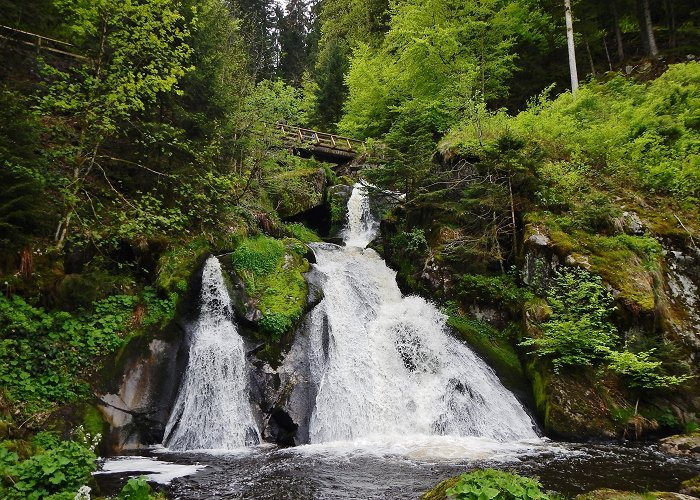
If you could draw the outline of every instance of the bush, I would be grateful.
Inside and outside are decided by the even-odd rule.
[[[526,301],[532,298],[532,294],[529,290],[518,287],[512,277],[508,275],[489,276],[474,274],[465,274],[460,276],[456,288],[457,292],[461,299],[466,300],[473,300],[499,303],[511,309],[516,309],[523,305]]]
[[[535,479],[524,477],[517,474],[490,469],[463,474],[455,486],[446,491],[448,498],[458,500],[532,500],[536,499],[545,500],[551,498],[542,491],[542,485]]]
[[[612,349],[618,341],[617,328],[608,320],[614,309],[612,294],[603,286],[602,279],[580,268],[563,268],[556,274],[551,288],[548,293],[548,301],[552,309],[552,316],[542,324],[543,337],[524,340],[520,345],[535,346],[534,352],[539,356],[551,356],[556,372],[564,365],[590,365],[594,360],[604,358]]]
[[[150,486],[147,481],[146,477],[142,476],[143,477],[133,478],[129,479],[120,492],[117,497],[117,500],[148,500],[163,499],[166,497],[161,494],[154,495]]]
[[[74,499],[80,487],[87,483],[96,467],[94,449],[100,437],[87,435],[79,428],[73,441],[61,441],[45,434],[37,439],[35,444],[37,453],[25,460],[20,460],[17,454],[8,450],[4,445],[0,445],[0,474],[2,478],[0,485],[0,496],[9,500],[16,499],[38,499],[48,497]]]
[[[137,296],[115,295],[94,303],[92,312],[83,311],[75,315],[60,311],[49,311],[32,306],[19,296],[5,297],[0,295],[0,381],[9,400],[26,412],[46,411],[56,404],[74,402],[89,395],[87,385],[81,381],[81,374],[93,366],[92,359],[114,351],[124,343],[120,336],[131,320],[134,307],[138,300]]]

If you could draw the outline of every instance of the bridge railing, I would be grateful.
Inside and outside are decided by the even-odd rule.
[[[289,125],[280,123],[276,123],[275,127],[283,132],[285,137],[293,141],[339,150],[351,152],[359,152],[364,143],[362,141],[337,135]]]
[[[44,51],[79,60],[88,61],[89,58],[75,52],[75,46],[67,42],[24,31],[16,28],[0,25],[0,39],[10,42],[34,48],[39,53]]]

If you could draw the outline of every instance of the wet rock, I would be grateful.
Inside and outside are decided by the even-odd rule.
[[[111,451],[116,452],[139,449],[161,442],[170,411],[176,397],[180,379],[186,365],[187,352],[184,348],[184,331],[179,335],[171,330],[172,336],[166,339],[153,339],[148,341],[144,338],[136,338],[127,346],[121,366],[118,386],[115,392],[108,392],[98,395],[99,402],[98,408],[110,427],[107,444]]]
[[[323,204],[324,194],[327,179],[324,169],[307,168],[295,170],[277,175],[269,180],[268,192],[278,214],[283,218],[290,218]]]
[[[639,236],[643,235],[646,229],[645,225],[637,213],[625,211],[621,216],[613,219],[613,226],[618,233],[622,233]]]
[[[576,496],[574,500],[646,500],[650,499],[669,500],[694,500],[694,498],[684,494],[671,492],[651,492],[639,493],[610,489],[599,489],[587,493]]]
[[[700,457],[700,433],[693,433],[695,434],[681,435],[677,435],[665,438],[660,441],[660,448],[663,452],[675,455],[688,455],[698,457]]]

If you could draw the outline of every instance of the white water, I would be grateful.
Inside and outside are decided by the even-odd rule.
[[[370,209],[369,200],[366,193],[366,186],[361,183],[356,183],[348,202],[347,224],[342,234],[346,246],[353,246],[364,248],[375,238],[379,226],[376,220],[372,216]]]
[[[346,247],[327,244],[313,245],[318,269],[327,277],[323,286],[324,300],[310,313],[310,370],[318,391],[310,425],[310,443],[365,440],[402,441],[430,436],[468,436],[486,438],[502,442],[536,438],[535,426],[515,397],[503,387],[491,369],[465,345],[447,333],[446,317],[427,301],[415,296],[403,297],[396,283],[395,274],[373,250],[364,248],[373,237],[377,226],[370,213],[366,194],[356,185],[348,205],[348,226],[344,236]]]
[[[260,435],[252,415],[248,385],[248,372],[243,341],[232,321],[232,307],[224,282],[219,261],[211,256],[203,267],[200,315],[190,338],[189,361],[179,393],[165,430],[164,444],[172,450],[215,449],[231,449],[260,443]]]

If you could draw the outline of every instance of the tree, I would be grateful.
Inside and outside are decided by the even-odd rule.
[[[233,4],[234,14],[240,19],[241,30],[245,43],[245,48],[248,54],[249,70],[256,81],[272,78],[275,72],[275,50],[273,37],[274,19],[274,9],[272,0],[238,0]]]
[[[564,0],[567,35],[567,40],[569,64],[570,71],[572,92],[576,92],[578,89],[578,75],[576,61],[572,14],[570,0]]]
[[[649,0],[639,0],[640,22],[640,29],[644,46],[649,56],[656,58],[659,53],[654,33]]]
[[[286,82],[300,87],[303,74],[307,67],[307,37],[309,26],[308,4],[306,0],[288,0],[285,14],[279,21],[279,35],[280,51],[279,74]]]
[[[91,62],[65,72],[47,69],[50,76],[40,103],[42,111],[64,117],[64,132],[73,135],[67,146],[56,152],[62,175],[60,186],[64,209],[55,233],[55,245],[60,249],[64,246],[70,226],[79,207],[92,204],[88,180],[94,172],[105,179],[109,189],[116,190],[110,183],[106,169],[108,163],[120,163],[104,151],[105,141],[120,134],[120,126],[145,110],[148,104],[155,102],[159,95],[174,90],[183,76],[192,69],[188,62],[192,49],[187,43],[190,31],[180,10],[182,4],[177,0],[151,0],[141,3],[114,3],[107,0],[76,2],[56,0],[56,5],[66,20],[66,27],[76,42],[93,55]]]

